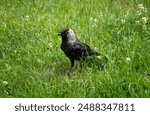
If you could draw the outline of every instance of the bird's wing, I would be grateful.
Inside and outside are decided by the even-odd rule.
[[[86,47],[90,48],[90,46],[82,42],[82,45],[83,43]]]
[[[86,45],[81,42],[78,40],[76,40],[73,44],[73,49],[76,50],[84,51],[86,49]]]
[[[101,55],[99,53],[90,48],[90,46],[86,44],[79,41],[80,44],[82,44],[82,46],[84,49],[85,55],[91,55],[95,54],[96,56]]]

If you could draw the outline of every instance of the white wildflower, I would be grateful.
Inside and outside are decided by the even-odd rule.
[[[146,13],[147,11],[148,13],[147,8],[144,7],[143,4],[139,4],[138,7],[138,9],[137,14],[140,15],[144,12]]]
[[[135,21],[135,24],[138,25],[141,23],[139,21]]]
[[[147,26],[145,24],[141,27],[145,30],[147,29]]]
[[[143,24],[146,24],[148,20],[148,18],[146,17],[142,17],[142,20]]]
[[[97,19],[93,19],[94,22],[97,22]]]
[[[96,27],[97,27],[97,19],[96,18],[92,18],[91,16],[90,21],[91,19],[91,24],[93,28]]]
[[[126,18],[129,14],[130,13],[127,13],[123,16]]]
[[[144,7],[143,4],[139,4],[138,7],[139,11],[146,12],[147,12],[147,8]]]
[[[96,18],[92,18],[91,16],[90,20],[94,22],[97,22],[97,19]]]
[[[144,8],[143,4],[138,4],[138,8],[141,10],[144,10]]]
[[[92,16],[90,19],[91,20],[93,20]]]
[[[126,59],[127,64],[128,63],[132,60],[128,57]]]
[[[125,23],[126,21],[127,20],[123,19],[122,18],[121,23]]]
[[[141,15],[142,14],[141,11],[137,11],[137,15]]]
[[[16,49],[15,51],[14,49],[14,53],[17,53]]]
[[[25,18],[25,20],[28,20],[26,21],[30,20],[30,16],[26,15]]]
[[[51,43],[49,43],[49,48],[52,48],[53,46],[53,44]]]
[[[8,85],[8,82],[7,81],[3,81],[3,85]]]
[[[144,11],[145,13],[148,12],[147,8],[145,8]]]

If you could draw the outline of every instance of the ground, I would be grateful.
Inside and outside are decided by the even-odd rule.
[[[150,38],[150,0],[31,0],[1,0],[0,3],[0,76],[0,97],[77,97],[105,97],[103,98],[112,97],[150,97]],[[80,69],[78,62],[75,62],[75,66],[69,75],[68,70],[70,67],[70,63],[60,48],[61,38],[57,35],[58,31],[66,27],[73,29],[79,40],[89,45],[94,49],[107,57],[108,61],[106,62],[102,60],[97,60],[94,56],[87,59],[82,69]]]

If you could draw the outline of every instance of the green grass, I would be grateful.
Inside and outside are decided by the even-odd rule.
[[[0,97],[93,97],[146,97],[150,97],[150,0],[1,0],[0,3]],[[67,74],[68,68],[70,67],[70,63],[64,54],[60,49],[61,39],[57,35],[58,31],[66,27],[68,27],[74,30],[77,37],[82,41],[88,44],[93,48],[105,55],[108,59],[108,63],[102,62],[97,62],[95,57],[88,58],[84,64],[84,65],[81,71],[80,69],[78,61],[70,74]],[[138,4],[143,4],[144,8],[139,9]],[[137,11],[141,11],[139,16]],[[104,64],[104,67],[98,66]],[[148,18],[148,20],[143,20]]]

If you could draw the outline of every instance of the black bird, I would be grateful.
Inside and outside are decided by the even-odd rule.
[[[67,57],[70,59],[71,63],[71,69],[74,65],[74,60],[76,60],[80,61],[80,65],[82,68],[82,64],[81,62],[82,60],[85,61],[87,57],[93,55],[99,56],[101,55],[97,52],[91,49],[90,46],[86,45],[86,44],[81,42],[77,39],[76,38],[74,33],[73,30],[69,29],[65,29],[61,31],[60,31],[58,35],[60,35],[62,38],[62,42],[60,47]]]

